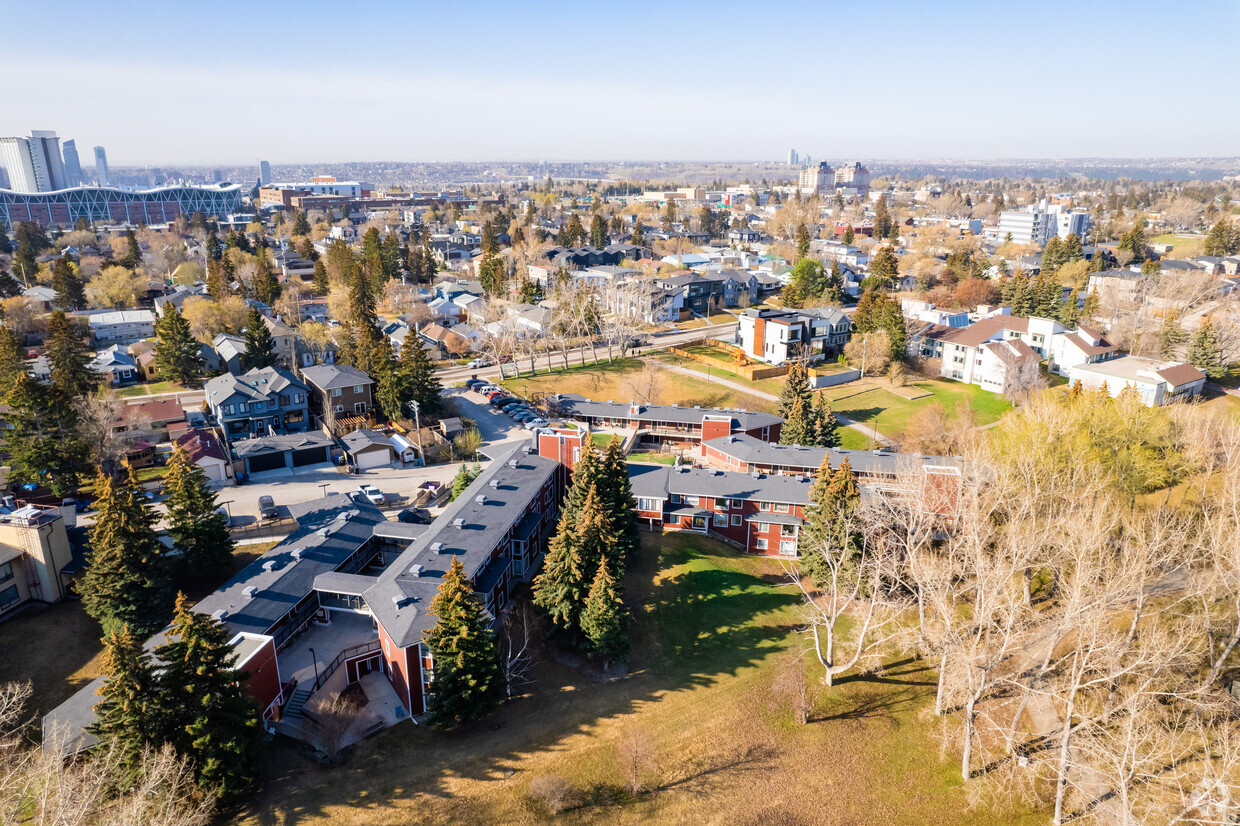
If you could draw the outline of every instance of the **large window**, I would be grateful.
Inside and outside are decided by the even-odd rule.
[[[657,511],[662,509],[659,504],[659,500],[651,498],[638,498],[638,510],[645,511]]]
[[[721,513],[716,513],[714,516],[714,525],[718,527],[728,526],[728,518],[727,514]]]
[[[731,515],[731,522],[732,526],[742,526],[742,516],[738,514]]]
[[[0,583],[6,582],[14,578],[13,568],[11,563],[0,565]]]
[[[764,538],[757,538],[755,542],[755,550],[768,550],[768,540]]]
[[[0,591],[0,611],[7,609],[19,601],[17,586],[13,585],[6,589]]]
[[[790,554],[795,553],[796,549],[796,544],[795,540],[784,540],[780,542],[780,549],[781,553]]]

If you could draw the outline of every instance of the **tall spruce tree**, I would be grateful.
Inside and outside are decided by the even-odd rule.
[[[601,495],[597,484],[592,484],[587,494],[574,529],[577,534],[575,541],[580,559],[583,575],[588,577],[590,571],[596,570],[600,560],[609,560],[616,568],[619,563],[619,554],[617,538],[611,524],[611,516]],[[584,605],[585,592],[581,596],[582,601],[577,607],[578,617]]]
[[[577,630],[580,606],[586,594],[586,577],[578,547],[576,521],[565,511],[559,521],[556,532],[550,542],[541,571],[533,582],[534,603],[547,613],[554,627],[563,634],[570,636]]]
[[[188,323],[177,306],[170,303],[165,306],[157,324],[156,360],[161,374],[165,379],[189,386],[199,378],[203,369],[203,362],[200,355],[201,345],[193,336]]]
[[[97,387],[100,381],[99,375],[90,369],[89,364],[93,356],[84,336],[79,327],[60,310],[56,310],[49,316],[45,350],[51,365],[52,383],[64,399],[84,397]]]
[[[814,418],[816,429],[816,438],[814,442],[815,446],[830,448],[839,447],[841,443],[838,420],[833,412],[830,400],[825,393],[816,394],[814,413]]]
[[[792,409],[794,403],[798,398],[808,406],[812,404],[812,392],[809,386],[807,369],[804,363],[800,361],[793,361],[790,365],[780,395],[778,413],[781,417],[786,419]]]
[[[442,384],[436,374],[434,366],[424,350],[417,341],[406,339],[406,345],[400,351],[399,370],[408,389],[408,400],[417,401],[422,415],[436,415],[443,409]]]
[[[269,252],[263,246],[257,250],[256,259],[256,270],[250,285],[253,296],[256,300],[273,307],[282,294],[283,288],[276,276],[271,265]]]
[[[796,248],[797,260],[800,261],[808,256],[810,247],[810,235],[804,223],[798,225],[796,232]]]
[[[608,663],[617,661],[627,653],[629,647],[627,614],[617,581],[611,572],[608,560],[604,557],[599,563],[597,571],[581,612],[580,621],[581,630],[591,653]]]
[[[784,421],[780,431],[779,444],[807,446],[813,445],[816,440],[817,428],[813,418],[814,414],[812,406],[804,399],[798,396],[793,399],[791,408],[784,417]]]
[[[276,365],[278,360],[275,341],[268,326],[265,322],[262,313],[255,307],[251,307],[248,317],[244,336],[246,351],[243,357],[244,366],[248,369],[270,367]]]
[[[1226,373],[1226,366],[1223,362],[1220,339],[1210,318],[1206,317],[1202,322],[1188,349],[1187,360],[1212,379],[1222,378]]]
[[[633,232],[630,241],[632,244],[639,247],[644,245],[644,226],[640,218],[637,218],[634,223]]]
[[[1165,359],[1172,359],[1176,357],[1180,348],[1187,340],[1187,335],[1181,326],[1178,312],[1172,309],[1166,312],[1159,333],[1160,356]]]
[[[143,256],[140,246],[133,229],[129,228],[125,230],[124,237],[126,241],[127,254],[117,261],[118,265],[134,271],[142,262]]]
[[[439,619],[425,637],[433,657],[434,668],[429,708],[434,722],[444,726],[469,724],[490,713],[505,695],[505,681],[487,619],[459,560],[454,558],[429,608],[429,613]]]
[[[802,552],[800,565],[804,574],[820,585],[826,582],[831,572],[822,553],[846,557],[851,556],[855,548],[851,522],[852,515],[861,498],[855,475],[847,458],[832,473],[829,453],[822,461],[809,494],[810,504],[805,510],[806,523],[802,530],[802,537],[798,543]]]
[[[617,576],[622,576],[629,562],[636,555],[640,541],[640,529],[636,515],[636,502],[633,494],[625,455],[620,437],[613,436],[602,459],[603,470],[597,483],[604,505],[608,512],[609,521],[617,553],[612,570]]]
[[[164,736],[182,756],[191,759],[199,788],[214,793],[224,802],[232,801],[255,784],[261,762],[264,739],[258,707],[240,685],[246,675],[233,667],[235,651],[229,643],[232,633],[222,622],[209,615],[194,611],[183,593],[176,598],[174,618],[167,635],[169,641],[155,650],[155,658],[164,666],[157,680]]]
[[[129,773],[137,770],[144,748],[159,744],[158,739],[163,728],[157,698],[156,675],[142,641],[126,624],[104,636],[104,658],[102,666],[105,681],[98,692],[104,699],[95,706],[95,722],[87,728],[88,733],[116,748],[123,766]]]
[[[77,310],[86,306],[86,298],[84,285],[78,274],[78,268],[72,257],[66,253],[57,259],[52,269],[52,285],[55,292],[55,306],[62,309]]]
[[[234,544],[224,515],[217,512],[217,495],[209,486],[204,469],[193,461],[183,447],[177,445],[168,464],[164,482],[166,496],[168,532],[188,571],[199,578],[214,577],[226,572],[231,564]]]
[[[891,289],[899,278],[899,261],[890,245],[883,245],[878,248],[870,262],[870,277],[875,279],[882,288]]]
[[[124,477],[117,479],[100,473],[96,478],[95,486],[97,514],[90,535],[92,551],[78,587],[86,612],[100,624],[106,635],[128,624],[135,634],[145,637],[162,628],[168,617],[173,599],[168,562],[154,530],[155,518],[145,504],[131,469]]]
[[[328,295],[330,291],[330,283],[325,262],[321,259],[315,262],[314,267],[312,286],[313,291],[319,295]]]
[[[600,249],[606,246],[608,240],[606,223],[599,213],[595,213],[591,221],[590,234],[590,242],[592,246]]]

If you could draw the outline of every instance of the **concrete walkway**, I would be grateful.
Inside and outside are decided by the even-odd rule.
[[[692,377],[699,380],[726,387],[762,399],[778,402],[780,397],[733,381],[724,379],[687,368],[669,364],[658,360],[647,359],[655,364],[661,369]],[[887,444],[891,441],[873,428],[858,422],[836,412],[835,416],[840,424],[859,431],[874,441],[883,444]]]

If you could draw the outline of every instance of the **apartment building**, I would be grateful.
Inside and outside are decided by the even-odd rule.
[[[763,442],[745,434],[735,434],[702,442],[701,458],[709,466],[733,472],[749,474],[757,473],[774,476],[791,475],[816,476],[824,459],[829,459],[831,470],[836,470],[846,459],[861,482],[886,483],[911,470],[935,468],[959,468],[959,460],[949,457],[926,456],[918,454],[787,445]]]
[[[128,345],[153,336],[155,327],[155,314],[150,310],[137,309],[94,313],[88,316],[87,321],[92,345],[99,349],[113,344]]]
[[[20,507],[0,509],[0,618],[31,604],[55,603],[65,596],[68,577],[66,570],[74,560],[62,515],[58,509],[36,505],[24,505]]]
[[[678,443],[695,445],[705,440],[743,432],[762,441],[778,441],[783,421],[780,417],[764,412],[715,408],[683,407],[676,405],[652,405],[640,403],[597,402],[576,394],[560,394],[544,400],[553,414],[582,422],[590,426],[614,430],[636,430],[636,441],[655,444]]]
[[[1067,369],[1066,373],[1071,382],[1080,381],[1084,389],[1097,389],[1105,387],[1113,398],[1128,390],[1135,391],[1146,406],[1158,406],[1188,399],[1201,393],[1207,380],[1203,372],[1191,364],[1158,360],[1123,354],[1119,356],[1099,362],[1078,364]]]

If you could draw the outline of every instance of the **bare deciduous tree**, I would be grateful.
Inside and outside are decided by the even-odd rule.
[[[653,740],[646,731],[634,722],[630,722],[624,727],[617,744],[617,754],[625,784],[631,794],[637,796],[653,782],[657,769]]]

